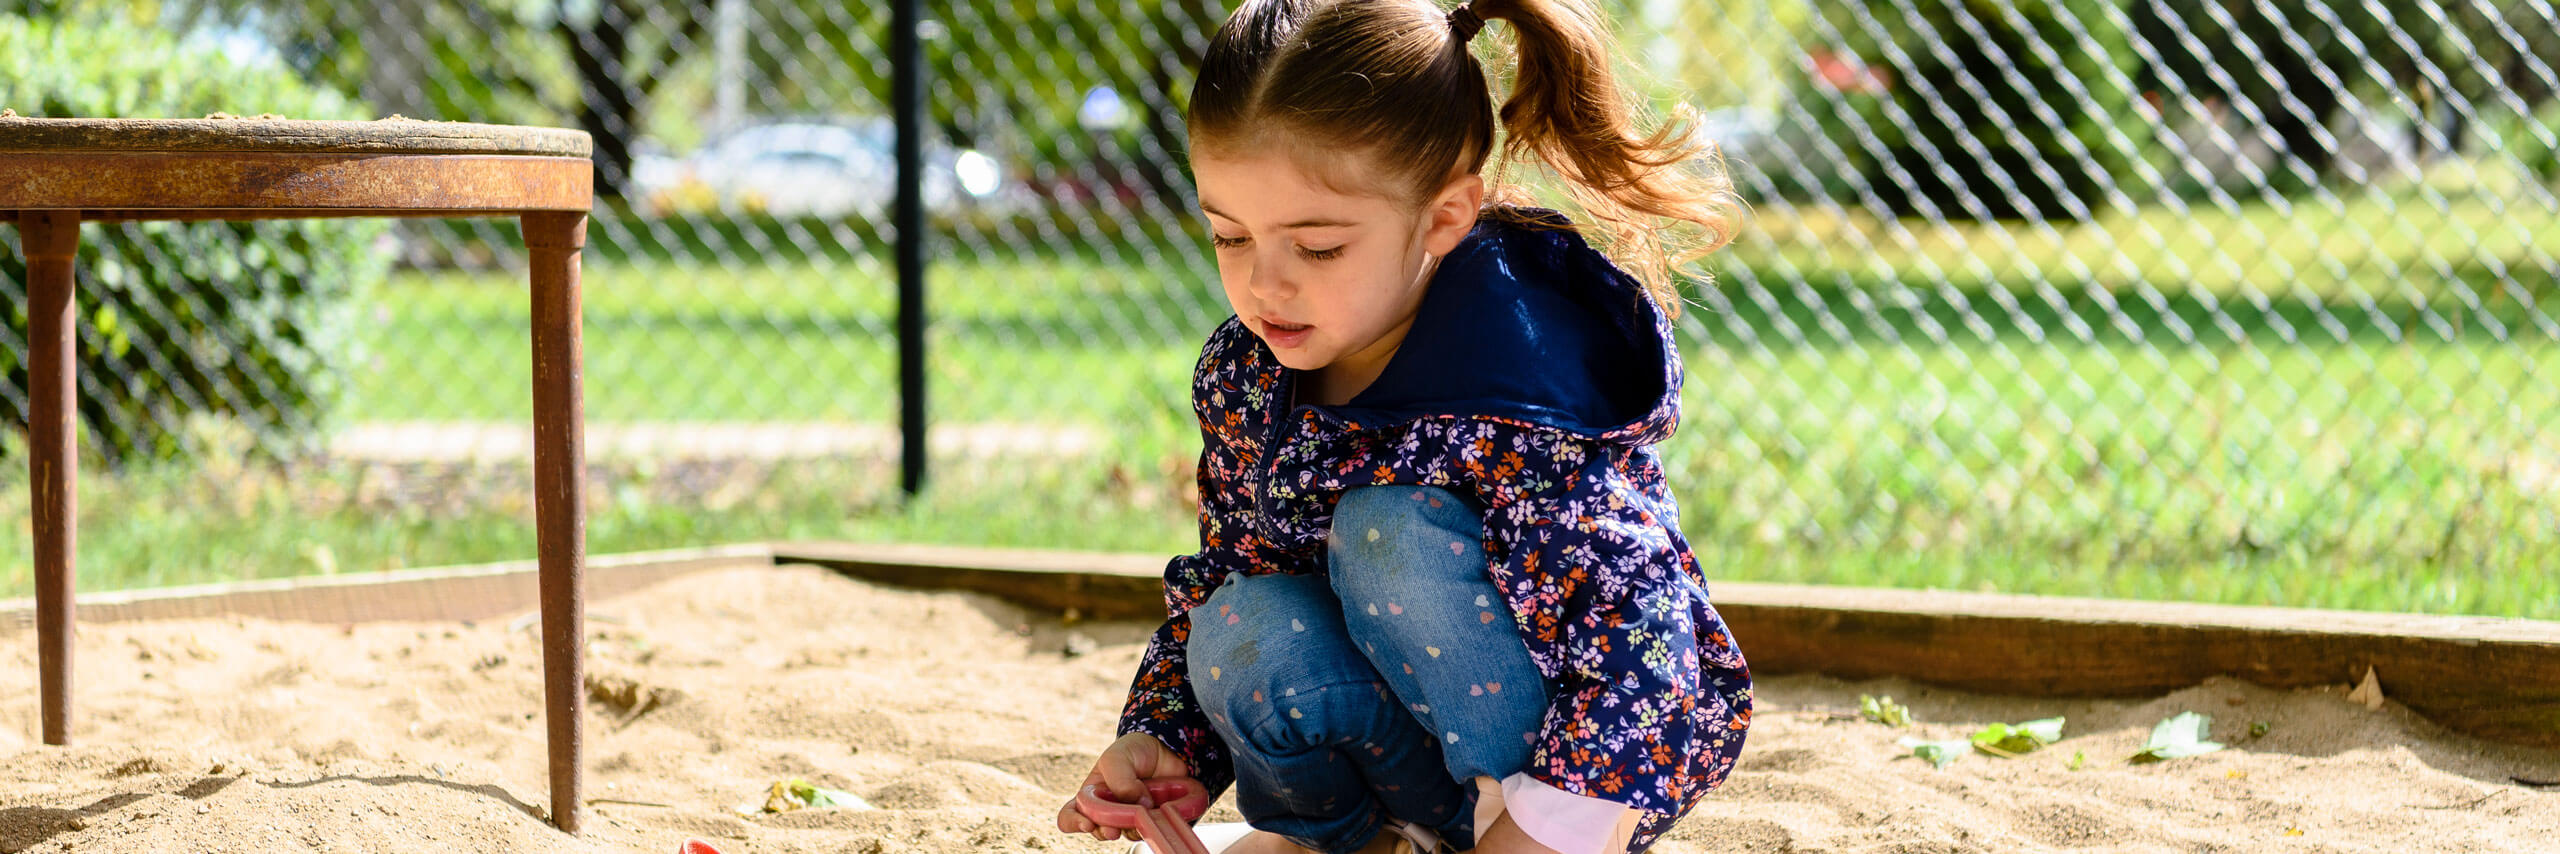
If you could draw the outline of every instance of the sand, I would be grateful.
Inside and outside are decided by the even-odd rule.
[[[1054,832],[1052,816],[1105,743],[1149,625],[1067,622],[979,596],[882,589],[812,568],[738,568],[693,574],[591,607],[589,832],[574,840],[549,828],[538,650],[529,621],[331,626],[246,619],[84,625],[79,634],[75,747],[38,745],[34,636],[23,628],[0,633],[0,852],[672,852],[685,838],[704,838],[727,852],[1121,851],[1121,847]],[[1891,680],[1861,682],[1763,676],[1759,711],[1741,768],[1654,850],[1668,852],[2449,852],[2553,850],[2560,794],[2511,779],[2560,780],[2560,752],[2507,747],[2451,734],[2389,703],[2377,711],[2347,700],[2347,686],[2280,692],[2222,679],[2150,700],[2063,701],[1979,696]],[[1973,754],[1942,770],[1900,755],[1900,736],[1958,737],[1984,722],[2066,716],[2065,741],[2015,760]],[[2211,714],[2223,752],[2144,766],[2124,763],[2157,721],[2184,710]],[[875,807],[738,816],[776,781],[796,777],[859,795]],[[1852,714],[1860,694],[1892,694],[1924,723],[1898,731]]]

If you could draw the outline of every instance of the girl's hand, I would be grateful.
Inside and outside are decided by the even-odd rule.
[[[1147,793],[1142,781],[1147,777],[1188,775],[1190,771],[1186,762],[1153,737],[1142,733],[1131,733],[1116,740],[1099,755],[1093,770],[1079,787],[1099,784],[1117,800],[1134,804]],[[1099,840],[1114,841],[1131,834],[1125,829],[1101,825],[1083,814],[1072,796],[1059,812],[1057,827],[1066,833],[1091,833]]]

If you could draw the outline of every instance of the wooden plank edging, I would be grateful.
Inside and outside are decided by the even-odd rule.
[[[801,563],[823,566],[861,579],[917,588],[963,590],[996,596],[1025,606],[1062,612],[1072,608],[1083,619],[1161,621],[1166,615],[1161,577],[1168,556],[1110,553],[935,546],[820,542],[772,543],[773,560],[779,564]]]
[[[1758,674],[1817,672],[1850,679],[1896,676],[1955,689],[2020,696],[2135,697],[2169,693],[2221,674],[2277,689],[2355,683],[2372,667],[2386,696],[2454,731],[2505,742],[2560,749],[2560,621],[1725,581],[1710,583],[1711,597]],[[1163,613],[1159,576],[1168,556],[831,543],[778,543],[771,546],[775,562],[821,564],[860,578],[905,586],[978,591],[1051,611],[1072,608],[1093,619],[1160,619]]]
[[[76,612],[78,623],[201,618],[236,615],[286,621],[332,623],[483,620],[528,611],[536,605],[537,560],[521,560],[496,563],[273,579],[76,594]],[[718,567],[770,563],[771,551],[760,544],[589,556],[585,583],[591,598],[597,600],[645,587],[685,573]],[[33,599],[0,600],[0,632],[33,627]]]

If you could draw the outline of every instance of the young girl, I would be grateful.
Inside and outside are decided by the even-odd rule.
[[[1676,308],[1665,223],[1701,226],[1709,250],[1729,237],[1735,201],[1722,174],[1700,168],[1695,145],[1672,133],[1638,134],[1611,71],[1606,32],[1588,0],[1480,0],[1446,13],[1424,0],[1246,0],[1212,38],[1188,112],[1192,163],[1233,317],[1211,335],[1196,369],[1193,404],[1203,431],[1200,552],[1171,561],[1164,579],[1170,617],[1147,649],[1113,743],[1087,781],[1136,802],[1150,777],[1196,777],[1213,798],[1231,782],[1250,828],[1227,852],[1448,850],[1602,852],[1641,851],[1728,773],[1743,744],[1752,705],[1747,665],[1709,599],[1651,447],[1673,431],[1682,374],[1668,318]],[[1595,251],[1560,215],[1494,200],[1481,176],[1498,124],[1486,76],[1467,46],[1489,19],[1515,33],[1520,66],[1500,119],[1506,160],[1534,154],[1636,269],[1632,276]],[[1061,830],[1121,838],[1070,802],[1058,817]]]

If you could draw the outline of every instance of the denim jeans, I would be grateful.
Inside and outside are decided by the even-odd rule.
[[[1324,852],[1350,852],[1369,842],[1391,817],[1432,829],[1456,849],[1472,848],[1476,776],[1503,778],[1525,767],[1546,707],[1545,688],[1501,594],[1488,577],[1480,510],[1451,492],[1428,487],[1382,486],[1347,491],[1336,505],[1325,576],[1235,575],[1191,613],[1188,658],[1194,691],[1235,756],[1238,806],[1252,825]]]

